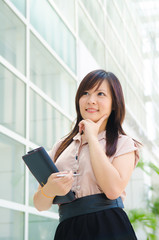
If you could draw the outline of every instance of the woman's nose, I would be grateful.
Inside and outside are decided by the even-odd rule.
[[[95,104],[96,103],[96,99],[94,95],[90,95],[88,98],[88,103]]]

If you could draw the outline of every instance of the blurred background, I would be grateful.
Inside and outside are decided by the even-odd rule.
[[[126,133],[139,141],[143,144],[140,154],[140,161],[127,188],[127,198],[125,202],[125,208],[135,229],[139,240],[159,239],[159,183],[159,129],[158,125],[159,119],[159,0],[64,0],[0,0],[0,182],[0,240],[31,240],[52,239],[58,222],[57,206],[53,206],[48,212],[38,212],[33,205],[33,195],[39,185],[24,165],[21,156],[31,149],[42,145],[48,150],[52,148],[54,143],[69,132],[75,119],[74,97],[80,81],[90,71],[100,68],[113,72],[119,79],[123,87],[127,112],[124,127]]]

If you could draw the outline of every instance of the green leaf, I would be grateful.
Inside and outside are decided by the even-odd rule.
[[[151,162],[147,164],[149,165],[148,166],[159,175],[159,169],[156,165]]]

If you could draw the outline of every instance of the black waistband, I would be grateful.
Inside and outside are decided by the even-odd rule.
[[[97,194],[79,198],[70,203],[62,204],[59,207],[59,212],[60,222],[61,222],[69,218],[85,214],[90,213],[91,213],[107,209],[119,207],[120,208],[124,208],[124,206],[121,197],[118,198],[114,200],[111,200],[106,197],[105,194],[101,193],[103,194]]]

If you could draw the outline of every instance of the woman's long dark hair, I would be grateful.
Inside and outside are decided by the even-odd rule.
[[[126,135],[123,129],[122,128],[122,124],[124,120],[125,116],[125,103],[122,88],[120,83],[116,76],[113,73],[98,69],[87,74],[81,82],[79,86],[76,94],[75,103],[76,107],[77,119],[75,125],[73,129],[70,133],[64,140],[61,144],[57,151],[55,155],[54,162],[58,158],[61,153],[66,149],[73,140],[73,137],[77,134],[79,130],[78,126],[79,122],[83,119],[80,112],[79,103],[80,98],[82,97],[84,92],[91,89],[96,86],[99,87],[102,83],[103,81],[107,81],[108,84],[110,89],[112,100],[112,111],[108,119],[106,126],[106,143],[107,141],[106,148],[106,154],[109,158],[110,157],[115,154],[117,145],[118,138],[119,134],[121,134]]]

